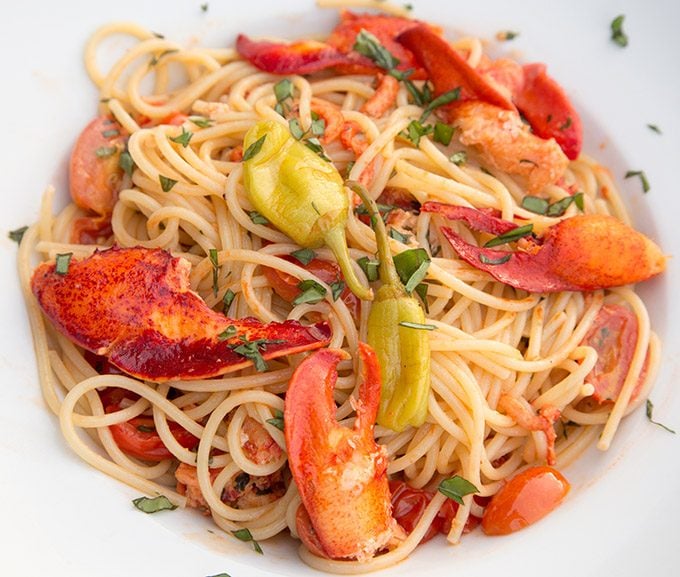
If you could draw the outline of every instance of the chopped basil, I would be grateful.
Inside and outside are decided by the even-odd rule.
[[[403,5],[403,8],[407,11],[412,11],[413,9],[413,5],[409,3],[407,3]]]
[[[319,137],[323,136],[325,132],[325,120],[321,118],[313,119],[310,128],[312,135]]]
[[[434,132],[433,137],[435,141],[447,146],[449,145],[452,139],[454,132],[453,126],[441,122],[437,122],[434,127]]]
[[[378,38],[363,28],[356,37],[355,43],[353,46],[353,50],[369,58],[379,67],[389,72],[393,71],[399,65],[399,60],[392,55],[380,42]]]
[[[426,276],[431,260],[426,250],[422,248],[405,250],[392,258],[398,274],[406,290],[409,294],[415,291],[421,299],[427,311],[427,284],[422,282]]]
[[[435,325],[429,324],[424,324],[406,321],[402,321],[397,324],[403,327],[415,329],[420,330],[426,330],[431,331],[437,328]]]
[[[466,163],[467,159],[467,155],[466,151],[461,151],[454,153],[449,159],[452,163],[458,166],[461,166]]]
[[[222,300],[223,300],[223,310],[226,312],[231,305],[236,295],[235,294],[231,289],[228,289],[225,293]]]
[[[330,162],[330,158],[326,155],[324,150],[320,142],[317,138],[313,137],[314,138],[309,138],[304,141],[305,145],[311,150],[317,154],[323,159]]]
[[[174,187],[177,182],[177,180],[172,179],[163,175],[159,175],[159,181],[163,192],[168,192]]]
[[[182,130],[181,134],[174,137],[170,137],[170,140],[176,143],[181,144],[185,148],[188,146],[190,141],[193,136],[192,132],[186,130],[184,126],[182,126]]]
[[[205,3],[201,4],[200,8],[202,12],[207,12],[209,7],[209,5],[208,3]]]
[[[189,119],[192,123],[201,128],[207,128],[213,125],[213,121],[208,118],[200,116],[190,116]]]
[[[422,89],[419,90],[412,81],[408,80],[404,80],[404,84],[412,97],[415,104],[419,106],[424,107],[430,102],[432,97],[430,85],[428,82],[424,82]]]
[[[658,134],[662,134],[662,132],[660,128],[656,125],[652,124],[647,124],[647,127],[654,132],[655,132]]]
[[[463,497],[469,494],[479,493],[479,489],[474,485],[464,478],[456,475],[442,481],[441,481],[438,487],[439,492],[440,492],[460,505],[464,505]]]
[[[69,253],[57,254],[55,262],[55,272],[60,275],[66,275],[68,272],[73,253]]]
[[[319,302],[324,299],[327,292],[327,289],[314,280],[309,279],[300,282],[297,286],[302,291],[292,302],[293,305],[297,305],[305,303],[314,304]]]
[[[399,208],[398,206],[378,203],[376,203],[379,212],[384,220],[388,214],[394,210]],[[356,206],[355,210],[358,215],[366,215],[370,214],[363,203]]]
[[[544,198],[528,195],[522,199],[521,207],[533,213],[553,217],[558,217],[563,215],[571,204],[574,203],[580,211],[584,211],[584,194],[580,192],[573,195],[567,196],[551,204]]]
[[[120,135],[120,131],[116,129],[109,129],[101,132],[102,136],[105,138],[110,138],[115,137]]]
[[[422,123],[435,109],[457,100],[460,98],[461,87],[457,87],[438,96],[429,103],[423,112],[419,120]]]
[[[254,550],[259,554],[263,554],[263,551],[259,544],[252,536],[251,532],[247,528],[243,528],[232,532],[233,535],[238,539],[245,542],[252,542]]]
[[[295,118],[289,120],[289,129],[291,134],[296,140],[300,140],[304,137],[305,133],[300,123],[299,119]]]
[[[241,160],[245,161],[249,160],[259,153],[262,147],[267,135],[265,134],[258,139],[249,146],[245,151]]]
[[[218,334],[218,339],[221,341],[227,340],[233,337],[237,334],[238,330],[234,325],[229,325],[225,330]]]
[[[267,419],[266,422],[277,428],[282,431],[284,430],[284,414],[280,410],[276,410],[274,414],[275,415],[272,419]]]
[[[649,421],[654,424],[660,427],[673,434],[676,434],[676,431],[661,423],[653,420],[653,412],[654,406],[651,400],[647,399],[646,404],[646,415]]]
[[[375,260],[372,260],[367,257],[362,257],[357,260],[357,265],[358,264],[365,274],[369,282],[373,282],[379,279],[378,269],[379,265],[379,261]]]
[[[308,248],[302,248],[304,249],[299,249],[290,253],[292,256],[302,264],[306,266],[316,257],[316,253],[312,250]]]
[[[95,154],[97,158],[106,158],[111,156],[117,152],[118,148],[114,146],[103,146],[95,149]]]
[[[533,213],[541,215],[545,215],[547,212],[549,206],[549,202],[545,199],[540,197],[528,195],[523,197],[521,207]]]
[[[28,230],[28,226],[23,226],[9,232],[8,235],[9,239],[19,244],[20,244],[26,231]]]
[[[485,248],[489,248],[516,241],[532,233],[534,224],[530,223],[529,224],[515,228],[488,241],[484,246]]]
[[[267,346],[271,344],[280,344],[286,342],[282,340],[257,339],[253,341],[249,341],[246,337],[240,336],[241,344],[235,344],[230,346],[234,352],[254,362],[255,369],[259,372],[267,371],[267,365],[261,353],[261,350],[266,350]]]
[[[151,426],[141,425],[139,425],[135,428],[139,431],[145,433],[153,433],[156,431],[155,427]]]
[[[626,179],[637,176],[640,179],[644,193],[647,193],[650,189],[650,185],[648,180],[644,171],[640,170],[636,171],[630,171],[626,172],[625,177]]]
[[[623,22],[626,15],[620,15],[613,19],[610,25],[611,31],[611,40],[617,44],[622,47],[626,47],[628,44],[628,39],[627,35],[623,32]]]
[[[269,221],[262,215],[257,211],[249,211],[248,214],[251,221],[255,224],[264,225],[269,224]]]
[[[409,140],[417,147],[419,146],[420,140],[423,137],[433,132],[433,126],[428,124],[424,125],[418,120],[414,120],[409,123],[406,132],[402,134]]]
[[[224,572],[222,573],[210,576],[206,576],[209,577],[232,577],[227,573]],[[213,532],[211,531],[209,530],[209,532]]]
[[[332,297],[335,302],[339,299],[342,294],[345,288],[345,283],[341,279],[330,284],[330,286],[332,293]]]
[[[165,510],[173,510],[177,508],[165,495],[160,495],[154,498],[143,497],[135,498],[132,502],[136,508],[145,513],[150,514]]]
[[[293,82],[289,78],[285,78],[276,83],[273,88],[276,99],[278,103],[283,103],[285,100],[294,98],[294,86]]]
[[[134,161],[127,148],[121,154],[118,161],[118,166],[126,173],[128,177],[131,177],[134,169],[135,165]]]
[[[209,256],[212,266],[212,270],[213,292],[216,297],[218,291],[218,276],[219,268],[218,257],[218,253],[217,249],[211,248],[209,251]]]
[[[411,236],[402,233],[396,229],[390,226],[389,232],[389,236],[394,239],[402,243],[407,244]]]
[[[512,255],[511,253],[507,253],[509,254],[496,258],[490,258],[483,254],[479,254],[479,259],[481,263],[491,265],[498,265],[503,264],[509,261]]]

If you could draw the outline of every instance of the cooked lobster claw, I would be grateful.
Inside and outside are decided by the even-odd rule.
[[[373,429],[378,409],[381,385],[380,368],[374,352],[368,345],[360,344],[359,350],[362,361],[364,378],[356,405],[356,420],[353,428],[341,427],[335,419],[336,407],[332,396],[337,376],[336,365],[349,356],[344,351],[328,349],[316,352],[303,361],[292,376],[286,395],[284,413],[285,432],[290,468],[298,488],[304,509],[298,513],[298,532],[310,551],[332,558],[368,559],[385,546],[398,528],[391,514],[390,494],[386,470],[388,462],[385,449],[374,442]]]
[[[513,252],[475,246],[466,242],[450,228],[442,227],[442,232],[461,258],[477,269],[487,272],[498,281],[530,292],[587,291],[640,282],[664,271],[666,258],[654,242],[612,216],[593,214],[567,218],[548,228],[541,239],[527,239],[524,249]],[[438,213],[452,220],[463,220],[473,230],[500,235],[515,229],[517,225],[472,208],[448,205],[436,202],[426,202],[420,211]]]
[[[189,289],[189,263],[163,250],[138,248],[114,248],[96,252],[86,259],[71,262],[66,271],[56,269],[55,264],[43,263],[35,271],[32,278],[32,290],[44,312],[59,331],[81,347],[107,357],[111,363],[132,376],[158,382],[174,379],[208,378],[243,368],[255,362],[325,346],[330,340],[330,328],[326,322],[305,326],[295,321],[264,324],[254,318],[232,319],[210,309],[199,296]]]

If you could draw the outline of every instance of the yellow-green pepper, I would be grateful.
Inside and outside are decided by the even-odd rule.
[[[276,121],[260,121],[247,132],[244,142],[244,183],[249,199],[259,213],[301,246],[311,248],[327,245],[335,255],[347,285],[353,293],[363,300],[372,300],[372,290],[362,284],[352,267],[345,232],[349,203],[340,174],[331,162],[324,160],[302,143],[293,138],[286,127]],[[260,148],[253,154],[253,148]]]
[[[357,183],[347,183],[361,198],[371,218],[376,237],[379,262],[379,275],[383,285],[378,289],[369,314],[367,340],[377,353],[382,373],[382,387],[377,423],[396,431],[401,431],[410,426],[421,426],[426,419],[430,384],[430,345],[424,310],[416,299],[408,295],[397,273],[389,247],[389,241],[385,225],[379,214],[376,203],[368,196],[365,189]]]

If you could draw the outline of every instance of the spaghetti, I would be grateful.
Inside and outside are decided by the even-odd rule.
[[[72,202],[54,216],[55,189],[45,192],[38,222],[27,231],[20,248],[19,266],[33,332],[43,397],[59,421],[66,441],[90,465],[149,495],[163,494],[177,506],[200,506],[228,533],[247,528],[254,539],[264,540],[286,530],[297,537],[296,514],[301,499],[287,469],[284,435],[279,421],[288,383],[301,355],[272,360],[267,373],[249,369],[217,378],[151,383],[105,370],[46,322],[29,288],[35,258],[47,262],[66,252],[79,260],[106,246],[162,248],[191,262],[191,287],[211,306],[236,318],[255,316],[264,322],[326,319],[332,327],[331,347],[354,352],[366,336],[370,302],[362,301],[358,315],[341,297],[294,304],[279,296],[266,271],[330,286],[296,259],[282,258],[300,249],[288,237],[255,216],[243,186],[242,145],[245,133],[259,120],[285,123],[275,89],[282,77],[257,70],[232,49],[185,48],[132,24],[111,24],[95,32],[85,50],[86,69],[100,92],[100,111],[128,134],[127,151],[135,166],[123,178],[110,219],[111,234],[101,228],[97,243],[82,243],[72,237],[75,222],[92,216]],[[441,479],[458,474],[476,487],[479,497],[490,497],[517,471],[555,455],[555,465],[562,470],[593,443],[607,450],[621,419],[639,406],[652,386],[659,360],[659,341],[651,330],[646,308],[631,287],[534,295],[496,281],[460,260],[440,230],[447,224],[432,213],[392,207],[392,253],[423,247],[432,258],[426,277],[431,356],[431,385],[426,423],[397,433],[379,425],[374,433],[389,455],[388,474],[416,488],[434,488]],[[531,221],[535,231],[545,231],[556,219],[525,209],[526,183],[520,177],[488,165],[474,146],[464,146],[455,135],[447,145],[422,136],[416,146],[403,135],[424,112],[401,83],[394,101],[376,119],[361,110],[376,93],[373,75],[331,76],[322,72],[308,76],[289,75],[292,97],[284,104],[305,132],[309,130],[330,109],[366,139],[361,149],[344,146],[339,138],[323,144],[323,151],[343,175],[366,183],[371,197],[382,199],[385,190],[399,190],[418,205],[430,200],[498,211],[504,220]],[[613,402],[594,402],[591,374],[598,361],[598,351],[585,343],[603,307],[623,307],[634,315],[638,328],[623,386]],[[557,203],[575,191],[583,192],[583,213],[611,214],[625,223],[631,222],[608,171],[583,154],[570,162],[561,180],[540,189],[547,202]],[[318,569],[346,573],[376,570],[405,558],[421,540],[446,498],[437,493],[408,537],[390,551],[365,562],[324,560],[301,547],[301,558]],[[154,462],[129,456],[112,431],[119,425],[147,417],[170,456]],[[352,260],[373,259],[376,248],[373,232],[357,211],[351,211],[346,229]],[[357,375],[345,360],[334,392],[338,418],[352,423]],[[107,71],[99,70],[95,59],[102,42],[114,35],[132,36],[137,42]],[[469,494],[455,512],[447,538],[457,544],[471,517],[482,518],[483,505]],[[454,43],[474,69],[486,61],[480,40],[466,37]],[[532,428],[522,416],[537,417],[550,409],[558,412],[549,430]],[[178,425],[200,441],[195,447],[184,447],[170,429]],[[314,258],[333,262],[329,249],[317,249]],[[124,391],[107,407],[103,391]],[[459,232],[475,243],[481,237],[460,226]],[[566,209],[565,218],[580,212],[574,203]]]

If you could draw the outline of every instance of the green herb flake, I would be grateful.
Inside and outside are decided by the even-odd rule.
[[[389,237],[390,237],[404,244],[408,244],[411,235],[404,234],[391,226],[388,233]]]
[[[676,434],[676,431],[661,423],[653,420],[653,412],[654,406],[651,400],[647,398],[646,405],[646,415],[649,422],[658,426],[673,434]]]
[[[112,138],[120,135],[120,131],[116,129],[109,129],[101,132],[102,136],[105,138]]]
[[[579,192],[573,195],[574,201],[574,202],[579,210],[579,211],[583,212],[584,210],[584,194],[583,192]]]
[[[652,124],[647,124],[647,127],[652,131],[658,134],[662,134],[662,132],[660,128],[656,125]]]
[[[620,15],[613,19],[610,25],[611,33],[611,40],[613,41],[621,47],[626,47],[628,44],[628,39],[627,35],[623,32],[623,22],[625,18],[625,15]]]
[[[302,264],[306,266],[316,257],[316,253],[312,250],[308,248],[303,248],[292,252],[291,255]]]
[[[519,36],[519,32],[510,30],[506,30],[500,31],[496,34],[496,39],[500,41],[509,41],[514,39]]]
[[[213,125],[215,123],[211,119],[201,116],[191,116],[187,119],[195,125],[201,128],[207,128]]]
[[[273,418],[267,419],[266,422],[277,428],[282,431],[284,431],[284,415],[282,411],[276,410]]]
[[[464,505],[463,498],[464,496],[475,493],[479,493],[479,489],[474,485],[464,478],[457,475],[441,481],[437,490],[460,505]]]
[[[267,365],[261,353],[262,350],[266,350],[267,346],[271,344],[281,344],[286,341],[280,340],[275,340],[259,339],[252,341],[240,336],[241,344],[236,344],[230,345],[230,348],[237,354],[253,362],[257,372],[263,372],[267,370]]]
[[[481,263],[489,265],[498,265],[503,264],[509,261],[512,255],[511,253],[507,253],[509,254],[496,258],[487,257],[486,255],[482,254],[479,255],[479,259]]]
[[[223,573],[212,575],[206,577],[232,577],[227,573],[223,572]],[[208,530],[209,532],[214,533],[213,531]]]
[[[625,178],[627,179],[633,177],[639,177],[642,185],[643,191],[645,194],[649,191],[651,187],[644,171],[640,170],[635,171],[631,170],[625,173]]]
[[[167,192],[171,191],[173,187],[177,184],[177,180],[172,179],[163,175],[159,175],[159,181],[163,192]]]
[[[68,272],[73,253],[69,253],[57,254],[55,262],[55,272],[60,275],[66,275]]]
[[[398,67],[399,60],[392,55],[380,42],[378,38],[363,28],[356,37],[355,43],[353,47],[353,50],[369,58],[379,67],[390,72]]]
[[[23,226],[9,232],[8,235],[9,239],[20,245],[25,233],[28,229],[28,226]]]
[[[125,173],[129,177],[131,177],[134,169],[135,168],[135,164],[128,150],[127,149],[121,153],[118,161],[118,165]]]
[[[305,132],[302,128],[300,121],[296,118],[294,118],[289,120],[289,129],[292,136],[297,140],[301,140],[304,136]]]
[[[144,513],[151,514],[166,510],[173,510],[177,508],[165,495],[160,495],[151,499],[145,496],[134,499],[132,502],[135,507]]]
[[[433,137],[435,141],[447,146],[449,145],[452,139],[454,132],[454,127],[450,125],[441,122],[437,122],[434,127],[434,132]]]
[[[378,280],[379,276],[378,271],[379,265],[379,261],[370,259],[367,257],[362,257],[356,261],[357,263],[363,271],[367,278],[369,282],[373,282]]]
[[[451,162],[457,166],[463,166],[467,161],[467,155],[466,151],[460,151],[455,153],[449,158],[450,162]]]
[[[242,161],[247,161],[251,159],[258,154],[262,147],[267,135],[265,134],[250,145],[245,151],[242,158]]]
[[[222,300],[223,302],[223,309],[226,315],[226,312],[231,305],[236,295],[231,289],[227,289],[227,290],[224,295]]]
[[[332,295],[333,300],[336,301],[340,298],[345,289],[345,283],[341,279],[330,284]]]
[[[315,138],[309,138],[305,140],[304,144],[311,150],[320,156],[320,157],[330,163],[330,158],[326,155],[324,150],[319,140]]]
[[[141,425],[139,425],[135,428],[139,431],[145,433],[153,433],[156,431],[155,427],[151,426]]]
[[[561,217],[573,202],[578,208],[580,203],[580,210],[583,211],[583,193],[579,193],[567,196],[549,205],[545,214],[550,217]]]
[[[437,97],[428,104],[420,118],[421,123],[436,109],[452,102],[457,101],[460,97],[461,87],[457,87],[444,93]]]
[[[429,83],[427,82],[424,83],[421,89],[418,89],[416,85],[412,81],[408,80],[404,80],[404,85],[405,85],[415,104],[419,106],[424,107],[431,101],[431,89]]]
[[[265,225],[269,224],[269,221],[261,214],[257,211],[249,211],[248,214],[251,221],[255,224],[261,225]]]
[[[409,123],[404,134],[405,138],[406,138],[414,144],[418,148],[421,138],[433,132],[433,126],[428,124],[424,125],[418,120],[414,120]]]
[[[204,3],[200,5],[200,8],[203,13],[207,12],[209,8],[209,4],[208,3]]]
[[[489,248],[516,241],[531,234],[533,230],[533,223],[528,223],[530,224],[515,228],[490,240],[484,245],[485,248]]]
[[[310,128],[312,135],[316,137],[320,137],[324,135],[325,131],[325,120],[321,118],[317,118],[312,121]]]
[[[289,78],[285,78],[276,83],[273,88],[276,99],[278,103],[282,103],[288,99],[292,99],[294,96],[294,86],[293,82]]]
[[[230,339],[236,335],[238,331],[237,327],[233,325],[229,325],[225,330],[218,334],[218,340],[222,341]]]
[[[95,154],[97,158],[106,158],[111,156],[115,154],[118,150],[118,148],[114,146],[103,146],[95,149]]]
[[[251,533],[249,529],[244,528],[232,532],[233,535],[238,539],[245,542],[252,542],[254,550],[260,554],[264,554],[258,542],[253,538]]]
[[[521,204],[522,208],[526,210],[535,214],[544,215],[546,214],[549,207],[549,202],[545,199],[540,197],[528,195],[523,197]]]
[[[218,292],[218,274],[219,270],[218,253],[217,249],[211,248],[209,251],[209,256],[212,266],[213,294],[216,296]]]
[[[424,324],[406,321],[402,321],[398,323],[401,327],[409,328],[419,330],[424,330],[431,331],[436,329],[437,327],[431,324]]]
[[[302,291],[291,303],[296,306],[305,303],[310,304],[314,304],[324,300],[327,290],[327,289],[314,280],[309,279],[302,281],[298,284],[298,288]]]
[[[398,274],[406,290],[409,294],[416,290],[423,301],[427,293],[427,285],[421,283],[425,279],[431,260],[426,250],[422,248],[417,248],[404,251],[394,256],[393,261]],[[424,295],[417,291],[420,286],[425,287]]]
[[[170,140],[176,143],[181,144],[185,148],[188,146],[190,141],[193,136],[192,132],[186,130],[184,126],[182,126],[182,133],[174,137],[170,137]]]

